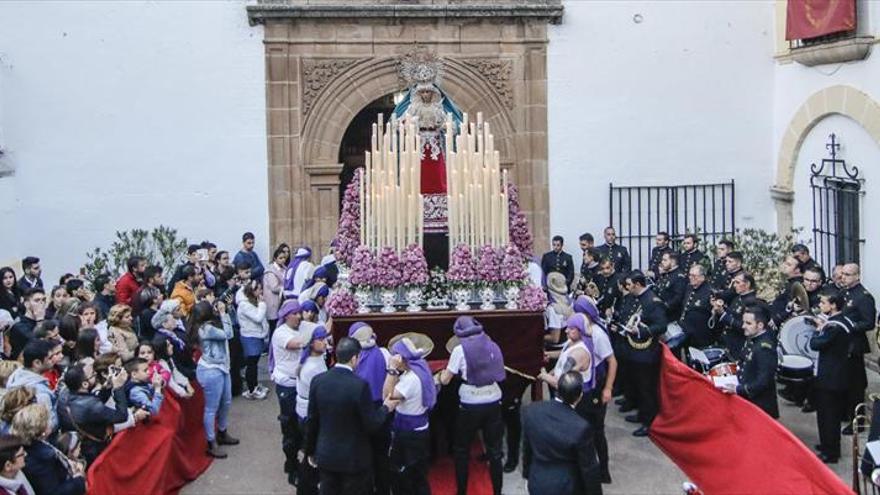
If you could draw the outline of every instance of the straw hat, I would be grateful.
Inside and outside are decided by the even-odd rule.
[[[423,358],[429,356],[433,351],[435,344],[430,338],[430,337],[422,333],[412,332],[407,332],[405,333],[397,334],[389,340],[387,348],[390,349],[399,341],[404,338],[409,338],[417,348],[424,350]]]

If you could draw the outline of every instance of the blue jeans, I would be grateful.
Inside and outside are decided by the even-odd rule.
[[[204,423],[205,432],[208,442],[215,442],[215,419],[219,430],[226,431],[228,424],[228,413],[232,402],[231,381],[229,373],[213,368],[198,366],[196,370],[197,380],[203,389],[205,398]]]

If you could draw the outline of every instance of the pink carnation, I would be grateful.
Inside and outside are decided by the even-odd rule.
[[[325,305],[327,309],[328,314],[333,317],[340,317],[349,316],[355,314],[357,310],[357,304],[352,293],[342,287],[334,290],[328,298]]]
[[[401,285],[402,281],[401,262],[393,248],[387,246],[381,249],[376,266],[376,274],[375,285],[385,288],[395,288]]]
[[[532,235],[529,229],[527,220],[519,205],[518,190],[514,184],[508,183],[508,190],[509,222],[509,234],[510,242],[514,243],[525,258],[533,256],[533,240]]]
[[[377,285],[377,273],[375,257],[370,249],[366,245],[361,245],[355,249],[351,264],[351,270],[349,280],[352,285],[359,286],[370,286]]]
[[[357,168],[351,182],[347,186],[343,197],[342,208],[336,238],[336,256],[343,264],[351,266],[353,262],[353,258],[355,251],[360,244],[360,198],[359,193],[360,176],[363,172],[363,169]]]
[[[480,248],[476,264],[477,278],[480,282],[493,283],[500,281],[500,275],[501,263],[503,255],[502,251],[489,245],[485,245]]]
[[[518,282],[522,282],[528,276],[526,266],[523,260],[522,254],[514,243],[510,243],[505,249],[500,268],[500,280],[507,283]]]
[[[422,248],[416,244],[412,244],[403,251],[401,258],[402,284],[422,286],[428,283],[428,268],[426,259]]]
[[[468,246],[461,244],[454,248],[450,265],[447,275],[447,280],[456,283],[468,283],[476,281],[477,277],[475,265],[475,261]]]
[[[519,307],[526,311],[544,311],[548,303],[548,300],[546,294],[542,288],[530,284],[522,289],[519,299]]]

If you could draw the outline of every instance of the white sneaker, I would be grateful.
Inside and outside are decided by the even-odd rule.
[[[255,390],[254,395],[256,400],[265,400],[268,396],[268,390],[264,388],[261,390]]]
[[[253,392],[245,390],[241,395],[244,399],[251,400],[256,400],[256,391]]]
[[[269,389],[266,387],[262,385],[259,384],[254,388],[262,394],[267,394],[269,393]]]

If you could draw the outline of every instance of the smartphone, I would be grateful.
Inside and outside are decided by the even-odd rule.
[[[204,249],[198,249],[197,252],[198,260],[201,261],[208,261],[208,250],[203,248]]]
[[[110,376],[116,376],[120,374],[122,370],[122,368],[118,366],[112,365],[108,367],[108,372]]]

